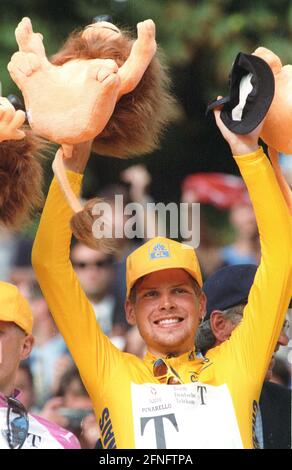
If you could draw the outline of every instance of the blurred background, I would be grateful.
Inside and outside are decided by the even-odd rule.
[[[236,187],[240,194],[245,192],[237,167],[226,144],[217,130],[212,116],[205,117],[206,105],[219,95],[228,93],[228,77],[234,59],[238,52],[252,53],[259,46],[267,47],[280,56],[283,64],[292,63],[292,2],[288,0],[134,0],[0,0],[0,75],[3,96],[20,93],[10,78],[6,68],[11,56],[17,49],[14,33],[15,28],[23,16],[30,16],[35,31],[43,33],[45,46],[48,56],[54,54],[73,30],[80,29],[91,22],[93,17],[103,14],[111,15],[115,24],[129,27],[135,32],[137,22],[151,17],[156,24],[157,40],[172,79],[172,91],[176,99],[176,120],[168,128],[158,150],[149,155],[129,160],[92,156],[85,177],[83,195],[86,199],[103,193],[111,201],[114,194],[124,194],[125,201],[184,202],[201,202],[201,241],[198,251],[204,277],[223,265],[250,262],[259,262],[260,254],[256,225],[252,209],[244,195],[234,203],[234,194],[229,193],[231,187]],[[35,318],[36,346],[31,359],[22,372],[23,388],[28,387],[31,400],[28,405],[44,411],[44,415],[72,428],[77,427],[79,436],[81,419],[86,418],[89,446],[96,440],[95,423],[84,409],[90,409],[84,388],[72,363],[65,345],[59,335],[40,291],[36,284],[30,262],[31,247],[39,218],[37,213],[32,223],[17,234],[8,233],[4,228],[0,229],[0,279],[16,283],[31,302]],[[123,260],[115,260],[102,253],[94,253],[86,247],[75,244],[72,248],[72,262],[87,294],[94,306],[97,318],[118,347],[142,355],[143,345],[137,331],[128,329],[123,317],[124,283],[124,257],[140,242],[136,241],[123,244]],[[228,198],[224,207],[212,197],[204,199],[199,189],[205,175],[219,172],[234,176],[234,181],[221,181],[219,175],[207,186],[207,193],[212,194],[215,183]],[[277,369],[282,378],[276,379],[291,388],[291,363],[288,359],[291,343],[279,349]],[[283,161],[286,178],[292,184],[292,157],[285,157]],[[44,163],[46,173],[45,194],[52,177],[51,162],[48,158]],[[72,414],[68,410],[75,407],[77,411]],[[202,179],[191,178],[200,174]]]

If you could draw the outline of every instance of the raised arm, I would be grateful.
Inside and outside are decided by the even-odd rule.
[[[106,369],[108,374],[110,369],[109,358],[113,366],[116,357],[120,354],[102,332],[96,321],[93,309],[82,288],[69,260],[71,236],[69,225],[72,212],[68,205],[55,177],[49,191],[34,244],[32,256],[32,261],[38,281],[41,287],[55,321],[68,346],[79,371],[89,393],[98,399],[99,394],[103,392],[102,383],[99,379]],[[68,177],[73,190],[77,195],[80,190],[82,179],[82,173],[88,159],[90,151],[90,144],[82,144],[74,148],[73,157],[67,161]],[[98,390],[95,389],[98,382]]]
[[[218,109],[215,114],[217,124],[223,135],[230,145],[234,157],[247,186],[256,216],[260,236],[261,250],[261,261],[248,299],[248,303],[244,311],[244,317],[241,323],[234,331],[230,340],[222,344],[221,354],[227,354],[229,358],[241,373],[246,373],[249,379],[260,387],[263,380],[281,330],[292,292],[292,219],[271,165],[262,149],[258,147],[258,139],[262,124],[249,135],[242,136],[231,133],[221,121]]]

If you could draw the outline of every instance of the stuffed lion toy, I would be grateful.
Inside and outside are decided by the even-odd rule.
[[[137,24],[137,40],[133,39],[129,32],[105,21],[93,23],[81,31],[72,33],[63,46],[50,60],[47,59],[41,34],[34,33],[29,18],[24,18],[17,27],[15,33],[19,49],[12,57],[8,67],[11,76],[22,92],[24,98],[28,121],[34,133],[48,140],[62,145],[66,156],[66,146],[92,140],[92,148],[94,152],[106,156],[125,157],[149,153],[158,146],[160,136],[173,115],[173,99],[169,91],[170,83],[168,76],[156,53],[155,26],[151,19]],[[72,208],[76,213],[75,221],[87,222],[87,228],[83,227],[82,234],[75,233],[80,240],[89,242],[92,237],[91,231],[89,208],[82,208],[70,190],[64,169],[62,158],[55,162],[53,168]]]

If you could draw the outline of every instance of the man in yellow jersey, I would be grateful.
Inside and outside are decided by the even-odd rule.
[[[199,266],[194,249],[162,237],[148,241],[127,258],[127,300],[125,306],[128,322],[137,325],[149,351],[143,360],[116,349],[102,332],[96,321],[92,306],[82,290],[69,260],[69,249],[71,238],[69,223],[72,214],[55,179],[51,185],[35,242],[33,253],[33,263],[38,279],[59,329],[64,336],[90,396],[98,419],[104,448],[251,448],[255,446],[252,433],[252,423],[255,418],[260,390],[283,323],[291,294],[292,278],[292,225],[288,210],[269,161],[257,144],[261,126],[246,136],[233,134],[223,125],[217,109],[215,113],[217,124],[228,143],[248,188],[255,212],[261,240],[262,258],[245,308],[244,319],[234,332],[230,340],[210,350],[204,358],[196,356],[193,348],[196,330],[205,313],[205,296],[201,291],[202,281]],[[83,172],[88,159],[88,144],[75,149],[72,159],[66,161],[71,186],[77,194],[80,190]]]

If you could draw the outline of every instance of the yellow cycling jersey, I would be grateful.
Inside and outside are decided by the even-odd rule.
[[[148,352],[143,360],[133,355],[119,351],[103,333],[97,323],[93,309],[81,287],[69,259],[71,235],[69,224],[72,213],[55,179],[50,188],[33,249],[33,263],[37,277],[56,323],[70,350],[91,399],[101,430],[104,448],[250,448],[257,447],[253,429],[262,384],[282,326],[292,290],[292,231],[291,218],[271,166],[263,151],[259,150],[247,155],[234,157],[248,188],[255,212],[260,235],[262,256],[240,325],[234,330],[229,340],[208,352],[205,358],[197,357],[192,350],[178,357],[166,358],[166,362],[175,369],[183,381],[183,385],[161,385],[153,374],[153,363],[155,358]],[[72,187],[77,194],[80,190],[82,175],[68,171]]]

